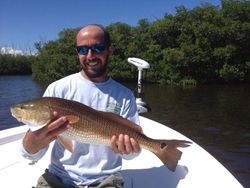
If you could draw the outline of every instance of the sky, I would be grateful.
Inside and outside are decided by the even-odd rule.
[[[170,14],[174,14],[176,9],[175,8],[182,5],[189,9],[199,6],[203,3],[209,3],[216,6],[221,6],[221,0],[93,0],[44,0],[0,0],[0,49],[4,47],[9,47],[18,50],[26,51],[35,50],[34,43],[40,41],[45,42],[49,40],[57,40],[59,32],[66,28],[77,28],[90,23],[97,23],[106,26],[116,22],[121,22],[126,23],[132,26],[136,26],[139,20],[145,18],[152,22],[158,19],[162,19],[166,13]]]

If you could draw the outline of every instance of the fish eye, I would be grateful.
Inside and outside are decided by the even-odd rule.
[[[19,107],[21,108],[19,109],[25,109],[27,108],[23,105]]]
[[[25,105],[21,105],[20,108],[25,110],[26,109],[33,107],[33,104],[23,104]]]

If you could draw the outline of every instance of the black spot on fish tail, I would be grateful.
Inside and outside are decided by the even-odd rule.
[[[168,146],[165,142],[161,142],[163,143],[160,143],[160,148],[163,149]]]
[[[169,170],[174,171],[175,171],[177,165],[182,155],[182,152],[176,148],[181,147],[188,147],[191,142],[183,140],[155,140],[155,146],[153,152],[163,163]]]

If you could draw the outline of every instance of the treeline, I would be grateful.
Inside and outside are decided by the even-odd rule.
[[[20,55],[4,54],[0,54],[0,75],[28,75],[32,73],[32,62],[34,62],[35,57],[33,56]]]
[[[109,73],[113,78],[121,80],[127,80],[136,79],[136,68],[127,63],[127,57],[138,57],[150,62],[151,68],[146,73],[145,81],[157,83],[176,84],[189,85],[213,83],[227,83],[250,82],[250,2],[246,0],[222,0],[222,6],[218,7],[210,4],[204,4],[191,10],[186,9],[184,6],[177,7],[175,15],[166,14],[163,18],[150,23],[147,19],[140,19],[137,26],[133,26],[123,23],[114,23],[107,26],[107,30],[110,32],[114,49],[113,54],[110,59]],[[60,32],[57,40],[40,43],[35,44],[39,54],[32,65],[33,76],[37,81],[48,83],[74,72],[78,71],[78,58],[75,49],[75,36],[79,28],[73,29],[66,29]]]

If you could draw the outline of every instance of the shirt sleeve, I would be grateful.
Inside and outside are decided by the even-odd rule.
[[[125,154],[121,155],[122,158],[126,160],[131,160],[135,158],[140,155],[141,151],[140,149],[140,152],[135,153]]]
[[[55,83],[53,83],[49,85],[45,91],[43,95],[43,97],[51,97],[55,96],[55,94],[53,84]]]
[[[34,162],[36,162],[42,158],[45,154],[47,151],[49,146],[46,147],[38,151],[37,153],[33,154],[28,153],[25,149],[22,143],[21,145],[20,152],[23,157]]]
[[[45,154],[47,151],[49,146],[48,146],[44,148],[43,148],[36,153],[35,154],[31,154],[27,152],[23,145],[24,144],[21,144],[20,151],[21,155],[26,159],[33,161],[31,162],[36,162],[42,158]],[[45,92],[43,96],[47,96],[51,95],[51,91],[50,91],[49,87],[48,87]]]

